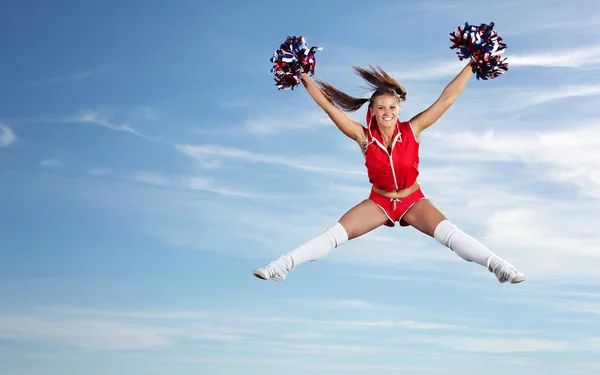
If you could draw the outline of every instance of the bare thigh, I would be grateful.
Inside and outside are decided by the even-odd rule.
[[[448,218],[438,209],[434,205],[429,199],[422,199],[415,203],[407,212],[404,216],[403,219],[406,223],[415,228],[423,233],[433,237],[435,229],[440,222]]]
[[[345,229],[348,234],[349,240],[363,235],[386,223],[389,219],[380,207],[372,201],[368,199],[366,199],[349,210],[340,218],[339,222]]]

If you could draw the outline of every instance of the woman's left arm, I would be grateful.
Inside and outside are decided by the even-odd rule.
[[[469,62],[461,71],[444,89],[439,97],[430,107],[413,117],[410,121],[413,128],[418,135],[424,130],[436,122],[456,100],[460,95],[468,82],[473,75],[474,72],[471,59]]]

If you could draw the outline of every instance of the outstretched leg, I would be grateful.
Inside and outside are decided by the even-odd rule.
[[[404,221],[418,230],[434,238],[439,242],[453,251],[463,259],[470,262],[474,262],[486,268],[491,272],[493,272],[501,283],[509,281],[512,283],[518,283],[525,280],[525,275],[515,269],[512,265],[495,254],[477,240],[465,233],[452,223],[433,204],[429,199],[422,199],[410,208],[403,218]]]
[[[331,250],[340,246],[350,240],[361,236],[371,231],[384,224],[389,220],[383,211],[374,202],[367,199],[356,205],[343,215],[340,220],[317,236],[288,253],[284,254],[276,260],[271,262],[264,267],[254,270],[254,275],[259,278],[267,280],[284,281],[289,272],[302,264],[320,259],[328,255]]]

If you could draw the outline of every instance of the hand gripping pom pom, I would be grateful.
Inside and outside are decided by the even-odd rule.
[[[322,47],[312,47],[308,49],[305,39],[301,36],[295,37],[288,36],[285,42],[281,44],[279,49],[274,52],[270,60],[274,64],[271,70],[275,77],[274,79],[279,90],[292,88],[300,84],[302,74],[306,73],[312,76],[314,73],[316,62],[314,54],[318,50],[322,50]]]
[[[489,25],[483,23],[479,26],[470,25],[466,22],[463,27],[459,26],[451,35],[450,41],[452,42],[451,49],[457,49],[457,54],[460,60],[473,58],[473,64],[476,74],[477,80],[484,80],[497,78],[508,69],[508,64],[505,62],[506,58],[502,60],[500,55],[504,52],[506,45],[493,29],[495,23],[491,22]]]

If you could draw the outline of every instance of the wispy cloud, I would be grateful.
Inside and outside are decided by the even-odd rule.
[[[415,281],[423,283],[431,283],[436,284],[451,285],[455,286],[459,288],[470,289],[475,289],[479,288],[479,285],[464,281],[460,281],[453,279],[439,276],[437,277],[413,276],[392,275],[386,274],[368,274],[360,273],[340,272],[341,275],[351,276],[375,280],[402,281]]]
[[[570,366],[572,370],[577,372],[577,373],[581,372],[584,374],[592,374],[600,372],[600,362],[595,362],[589,361],[591,362],[578,362],[574,363]]]
[[[521,55],[512,53],[507,55],[510,66],[531,66],[561,68],[580,68],[585,66],[596,65],[600,62],[600,45],[588,45],[590,46],[580,47],[570,49],[556,50],[545,52],[541,52]]]
[[[89,170],[89,173],[96,176],[108,174],[110,172],[110,168],[93,168]]]
[[[147,138],[147,137],[139,133],[129,125],[127,124],[118,125],[111,122],[109,118],[99,110],[87,109],[79,110],[79,114],[64,120],[74,122],[89,123],[94,124],[114,131],[118,131],[127,132],[139,136],[143,138]]]
[[[149,184],[159,186],[167,186],[171,184],[171,180],[166,176],[162,174],[156,172],[146,171],[139,171],[132,173],[130,178],[135,181]]]
[[[353,166],[342,165],[338,162],[331,161],[332,166],[324,165],[323,159],[326,163],[327,157],[321,156],[296,158],[258,153],[242,149],[215,145],[188,145],[169,142],[157,137],[149,136],[138,131],[126,123],[118,124],[113,121],[111,115],[104,111],[89,109],[84,109],[75,115],[64,117],[43,116],[38,118],[25,119],[20,121],[41,121],[50,122],[85,123],[93,124],[113,131],[129,133],[152,142],[157,142],[170,146],[183,153],[194,158],[203,169],[216,169],[222,166],[221,159],[283,166],[308,172],[323,174],[335,174],[351,176],[365,176],[365,171],[361,169],[353,169]],[[275,124],[267,122],[267,127],[262,130],[271,133],[276,130],[270,126]],[[315,112],[306,118],[319,117]],[[224,194],[233,193],[230,191],[220,192]],[[323,123],[331,124],[327,121],[319,120]],[[301,120],[297,124],[305,124]],[[197,184],[196,188],[202,186]]]
[[[537,131],[506,132],[502,134],[490,131],[484,133],[464,132],[445,133],[439,132],[433,132],[429,135],[436,140],[439,147],[444,147],[438,155],[444,155],[445,160],[486,162],[495,161],[521,162],[525,165],[536,165],[548,167],[547,179],[575,185],[581,188],[583,193],[596,197],[600,197],[600,128],[594,120],[588,124],[584,124],[564,130],[543,132]],[[567,148],[570,152],[556,152]]]
[[[195,177],[184,178],[182,185],[192,190],[196,190],[209,192],[224,196],[228,196],[246,198],[254,198],[260,195],[244,191],[228,189],[222,187],[214,186],[214,182],[207,178]]]
[[[0,124],[0,148],[5,147],[7,147],[16,141],[16,136],[12,130],[12,129],[7,126],[8,125]]]
[[[323,166],[322,163],[310,163],[311,157],[306,157],[296,159],[277,155],[257,153],[237,148],[225,147],[217,145],[176,145],[177,149],[203,163],[216,158],[222,158],[246,162],[258,163],[276,165],[288,167],[308,172],[326,174],[332,173],[335,174],[364,176],[366,172],[356,169],[346,169],[346,167],[337,167]],[[300,160],[310,160],[306,162]]]
[[[431,63],[423,64],[419,67],[396,71],[390,68],[389,73],[401,81],[410,81],[408,80],[422,81],[426,80],[431,81],[452,76],[456,76],[466,64],[466,62],[456,59],[450,60],[432,64]]]
[[[267,357],[255,357],[250,358],[225,356],[227,357],[203,357],[199,356],[189,357],[167,358],[163,359],[171,363],[176,363],[181,362],[185,363],[218,364],[232,364],[249,366],[253,365],[263,370],[265,366],[314,372],[330,372],[334,371],[376,373],[384,372],[399,373],[408,372],[412,373],[417,372],[437,372],[440,368],[433,366],[388,365],[381,364],[359,363],[354,363],[348,364],[327,362],[316,360],[312,360],[308,361],[303,358],[298,358],[297,354],[304,354],[339,353],[343,346],[338,346],[329,348],[323,346],[317,347],[313,350],[306,347],[295,347],[284,342],[273,343],[263,342],[266,346],[263,348],[270,352],[276,351],[279,343],[284,353],[295,353],[294,358],[276,359],[271,356]],[[346,348],[348,353],[354,353],[361,348],[349,346]],[[389,354],[390,349],[385,350]],[[158,358],[149,358],[155,360]]]
[[[473,118],[481,117],[491,117],[486,122],[489,124],[495,124],[495,118],[500,118],[503,124],[509,123],[513,124],[519,120],[508,120],[506,116],[511,116],[515,117],[525,114],[528,107],[537,106],[557,101],[562,101],[561,107],[572,106],[571,102],[568,102],[569,99],[581,99],[600,96],[600,85],[594,84],[555,84],[544,86],[539,84],[535,85],[520,86],[514,85],[495,91],[495,96],[502,99],[497,101],[493,106],[489,106],[490,98],[484,95],[469,100],[468,106],[475,109],[470,112],[474,115]],[[529,128],[524,125],[523,129]]]
[[[385,328],[390,329],[395,328],[422,331],[439,330],[469,330],[470,328],[465,326],[450,324],[429,322],[409,320],[366,320],[362,321],[352,320],[335,320],[295,318],[289,317],[252,317],[244,318],[244,320],[255,322],[270,323],[285,323],[289,325],[316,325],[321,326],[323,330],[350,330],[360,328],[367,328],[378,329]]]
[[[398,342],[408,342],[422,344],[433,344],[447,349],[474,352],[494,353],[498,354],[503,353],[551,352],[562,352],[568,350],[574,350],[573,346],[573,342],[567,341],[521,337],[493,338],[461,337],[452,337],[450,340],[446,337],[421,337],[419,338],[410,338],[398,340]]]
[[[322,111],[297,111],[297,109],[290,109],[286,111],[276,111],[275,113],[262,115],[256,118],[249,119],[243,126],[243,130],[256,135],[271,135],[284,132],[306,130],[318,131],[317,127],[331,127],[333,124],[327,115]]]
[[[173,189],[183,189],[195,191],[202,191],[228,197],[249,198],[260,198],[261,194],[241,190],[231,189],[221,186],[213,179],[206,177],[170,175],[154,171],[136,171],[129,174],[127,178],[133,181],[156,186],[165,187],[169,187]]]
[[[200,311],[175,311],[171,310],[165,311],[156,311],[152,310],[148,311],[111,310],[95,309],[67,308],[48,308],[43,310],[53,313],[58,313],[67,315],[84,316],[116,317],[120,317],[142,319],[172,319],[176,320],[181,319],[196,319],[205,317],[210,314],[204,310]]]
[[[596,263],[600,260],[600,254],[596,251],[600,235],[595,230],[600,224],[597,214],[599,206],[592,202],[570,203],[551,198],[533,200],[528,204],[511,208],[509,203],[506,207],[496,206],[488,218],[484,220],[486,233],[480,237],[491,249],[495,249],[533,279],[540,280],[557,280],[567,278],[574,282],[578,280],[597,280],[600,275],[600,271],[588,265]],[[481,208],[485,211],[489,208]]]
[[[493,300],[520,304],[530,306],[541,307],[558,311],[576,313],[594,316],[595,315],[600,315],[600,302],[594,302],[563,298],[564,299],[551,299],[532,296],[527,298],[519,297],[509,297],[505,298],[495,297],[488,297],[488,299]],[[574,320],[560,318],[563,323],[584,323],[587,321],[578,319]]]
[[[40,80],[33,83],[33,85],[52,84],[64,83],[75,82],[79,82],[89,78],[94,75],[102,71],[102,68],[92,69],[84,70],[70,74],[63,75]]]
[[[39,116],[36,118],[23,119],[20,121],[28,121],[26,122],[38,121],[58,123],[80,123],[96,125],[113,131],[124,132],[131,134],[151,142],[169,143],[160,138],[147,135],[140,132],[134,128],[126,121],[119,123],[114,120],[110,112],[104,110],[85,108],[87,109],[81,109],[77,114],[66,116]],[[134,110],[132,116],[137,116],[146,117],[151,115],[147,108]]]
[[[161,334],[161,330],[156,328],[137,324],[132,324],[104,321],[78,320],[65,320],[44,318],[33,316],[22,316],[0,315],[0,337],[7,339],[42,341],[67,344],[79,347],[87,347],[121,349],[142,349],[153,348],[167,345],[169,342],[168,338]]]
[[[526,54],[515,53],[508,49],[503,55],[509,65],[509,73],[513,68],[528,67],[557,68],[566,68],[573,69],[578,68],[597,67],[600,63],[600,45],[590,45],[590,46],[530,53]],[[389,69],[389,73],[402,81],[407,81],[411,80],[420,81],[430,81],[455,76],[467,62],[456,59],[449,58],[441,62],[423,64],[415,68],[408,67],[407,69],[401,70]]]
[[[58,168],[62,166],[63,165],[61,161],[57,159],[43,159],[40,163],[40,165],[45,167],[52,168]]]
[[[595,325],[597,324],[597,320],[591,319],[583,319],[563,318],[556,318],[552,319],[547,320],[552,323],[567,324],[571,325],[574,324],[581,325],[579,324],[586,325]]]
[[[202,316],[192,312],[132,312],[71,310],[64,309],[64,314],[55,316],[17,315],[0,315],[0,338],[29,341],[45,342],[72,346],[78,348],[127,350],[140,350],[171,346],[184,339],[211,342],[237,342],[243,339],[243,335],[257,332],[251,330],[205,324],[197,321]],[[168,320],[171,324],[163,324],[156,322],[136,322],[114,320],[114,318],[154,320]],[[76,318],[68,316],[76,314]],[[91,318],[99,314],[99,318]],[[181,324],[181,318],[186,321]]]
[[[324,319],[313,311],[310,318],[305,318],[306,313],[290,316],[284,313],[298,310],[293,304],[278,310],[282,315],[272,316],[259,310],[269,309],[268,299],[266,305],[237,311],[209,309],[187,310],[148,310],[92,309],[73,307],[59,307],[44,309],[36,314],[18,315],[0,314],[0,337],[15,340],[55,344],[75,350],[82,349],[91,354],[107,349],[127,352],[135,356],[144,356],[147,350],[168,348],[170,352],[156,351],[147,361],[173,364],[181,362],[200,363],[243,363],[263,365],[262,355],[291,355],[284,364],[291,367],[290,361],[311,356],[310,367],[332,369],[339,365],[338,357],[348,357],[360,368],[387,371],[398,370],[397,362],[410,367],[424,363],[431,364],[427,371],[439,371],[440,366],[460,368],[463,357],[472,365],[491,361],[509,366],[537,365],[540,360],[533,355],[573,353],[596,353],[600,351],[600,342],[597,338],[583,336],[560,339],[535,336],[548,333],[508,329],[498,326],[491,329],[488,325],[456,324],[453,319],[440,312],[438,319],[381,319],[390,312],[367,300],[336,300],[331,307],[368,311],[374,319]],[[210,356],[186,358],[190,343],[196,349],[204,348],[212,352]],[[372,365],[372,356],[393,355],[396,359]],[[327,299],[306,301],[317,308],[327,307]],[[228,362],[221,358],[219,350],[226,350]],[[267,328],[272,334],[267,338],[263,335]],[[317,366],[318,360],[325,361]]]
[[[353,299],[330,300],[314,299],[290,299],[287,303],[292,305],[309,306],[314,309],[331,310],[343,310],[347,311],[350,310],[379,312],[396,311],[408,309],[405,307],[388,305],[384,305],[363,300]]]

